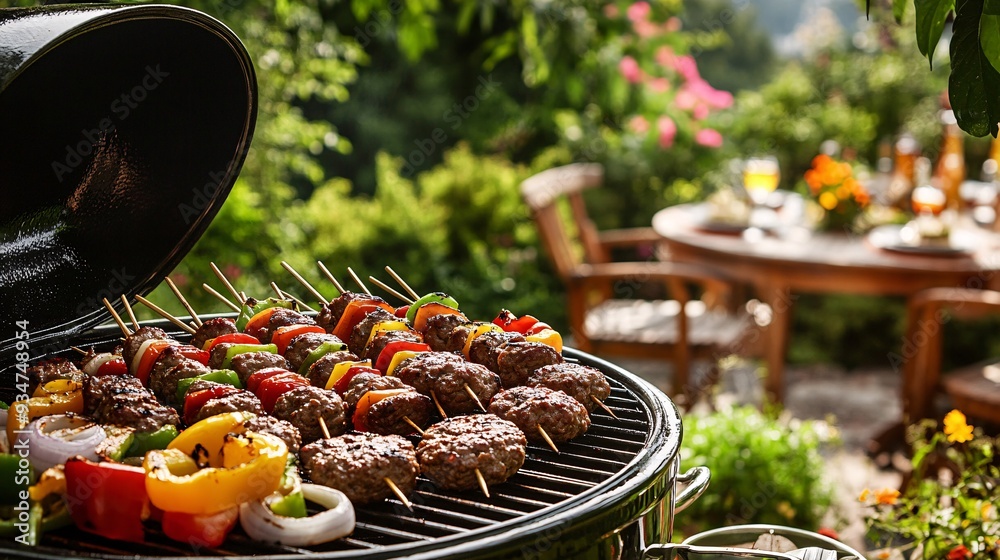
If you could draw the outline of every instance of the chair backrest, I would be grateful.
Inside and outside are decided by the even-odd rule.
[[[582,192],[587,189],[602,186],[604,177],[603,168],[600,164],[588,163],[577,163],[545,170],[527,179],[520,186],[522,197],[532,211],[542,241],[559,275],[564,282],[569,280],[576,268],[584,262],[591,264],[608,261],[609,257],[599,243],[597,230],[587,212]],[[573,231],[566,227],[560,214],[559,201],[567,199],[575,227]],[[574,248],[574,242],[580,243],[583,250],[583,259],[579,255],[579,251]]]

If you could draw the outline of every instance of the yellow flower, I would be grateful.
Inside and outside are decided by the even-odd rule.
[[[832,210],[837,207],[838,203],[838,199],[833,193],[829,192],[823,192],[819,197],[818,203],[826,210]]]
[[[871,494],[871,491],[867,488],[865,488],[861,493],[858,499],[861,502],[867,502]]]
[[[899,491],[895,489],[885,488],[875,492],[875,503],[878,505],[895,505],[897,502],[900,495]]]
[[[948,442],[966,442],[972,440],[973,427],[967,424],[965,415],[957,409],[948,413],[944,419],[944,432],[947,436]]]

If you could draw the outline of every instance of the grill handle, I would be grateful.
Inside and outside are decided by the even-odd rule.
[[[707,488],[711,478],[711,473],[709,468],[704,466],[699,466],[690,469],[677,477],[676,482],[679,484],[686,484],[685,488],[676,495],[674,501],[674,513],[681,512],[702,495]]]

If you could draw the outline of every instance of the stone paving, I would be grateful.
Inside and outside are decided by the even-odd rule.
[[[856,498],[864,488],[899,487],[900,473],[891,469],[881,469],[870,460],[865,451],[867,441],[900,416],[900,375],[887,368],[872,368],[849,371],[830,365],[788,366],[786,372],[787,387],[786,408],[795,418],[826,420],[832,418],[842,440],[842,445],[827,452],[827,467],[830,479],[838,490],[839,519],[830,518],[829,525],[838,528],[841,538],[850,545],[864,551],[864,530],[861,507]],[[759,403],[762,393],[759,375],[749,364],[723,372],[716,397],[718,403]],[[671,387],[670,366],[664,362],[606,357],[611,361],[640,376],[665,391]]]

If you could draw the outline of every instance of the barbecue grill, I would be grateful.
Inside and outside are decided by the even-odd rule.
[[[249,145],[256,113],[256,84],[250,59],[237,38],[224,25],[198,12],[169,6],[67,7],[0,11],[0,120],[6,124],[0,139],[0,176],[8,183],[6,205],[0,207],[0,399],[12,400],[17,369],[16,321],[28,321],[30,361],[69,354],[69,345],[108,351],[121,337],[116,327],[101,326],[108,318],[100,299],[148,293],[180,261],[214,217],[235,181]],[[560,453],[532,444],[521,472],[490,493],[443,491],[421,476],[410,511],[395,499],[357,508],[358,527],[350,537],[308,549],[266,545],[249,540],[238,528],[219,549],[193,549],[152,530],[144,545],[107,540],[69,527],[46,535],[40,547],[28,548],[0,541],[0,557],[91,557],[262,556],[287,559],[308,553],[320,558],[608,558],[638,558],[648,545],[670,540],[674,513],[699,495],[709,481],[707,468],[678,475],[681,422],[677,409],[667,397],[631,373],[587,354],[566,348],[565,357],[602,369],[613,388],[607,403],[618,419],[596,410],[588,433],[560,446]],[[157,79],[126,119],[114,121],[111,131],[100,125],[119,94]],[[151,322],[183,340],[189,337],[164,322]],[[52,76],[67,76],[67,88],[52,87]],[[78,102],[66,104],[67,89]],[[75,149],[81,160],[66,159]],[[677,483],[689,483],[678,494]]]

